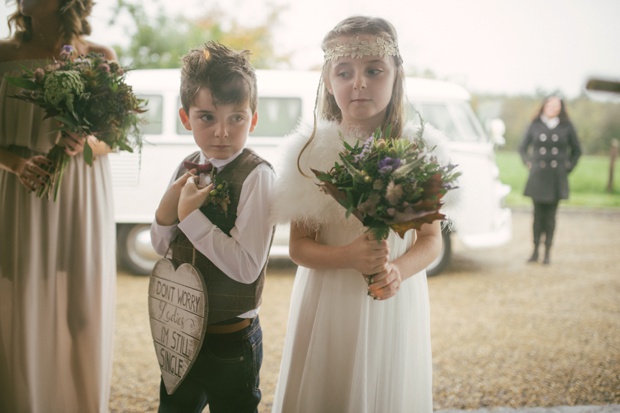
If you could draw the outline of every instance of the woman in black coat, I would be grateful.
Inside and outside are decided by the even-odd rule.
[[[581,149],[575,129],[568,117],[563,100],[556,96],[550,96],[545,99],[538,114],[529,127],[519,149],[520,154],[523,161],[530,171],[524,194],[532,198],[534,206],[533,237],[534,249],[528,262],[536,262],[539,257],[538,249],[543,233],[545,246],[544,264],[550,264],[550,252],[555,228],[557,207],[560,199],[567,199],[569,194],[568,179],[568,174],[574,169],[581,154]]]

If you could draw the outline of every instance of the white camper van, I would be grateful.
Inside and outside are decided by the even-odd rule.
[[[137,70],[129,72],[127,79],[139,96],[149,100],[143,129],[145,142],[141,154],[122,152],[109,155],[112,168],[116,219],[118,230],[118,256],[121,266],[131,273],[148,274],[158,257],[151,247],[149,230],[155,211],[176,167],[185,156],[197,149],[190,132],[186,131],[178,117],[180,72],[175,69],[165,70]],[[469,103],[470,95],[462,88],[450,83],[424,79],[408,78],[407,83],[409,100],[425,120],[444,132],[450,139],[452,162],[458,164],[463,173],[460,186],[463,190],[458,214],[454,216],[452,233],[444,232],[444,247],[441,255],[428,269],[429,275],[437,274],[447,265],[451,252],[451,237],[456,236],[465,246],[478,248],[499,245],[511,238],[511,212],[502,204],[510,188],[500,182],[493,148],[501,137],[489,138],[473,113]],[[248,145],[267,160],[276,160],[277,148],[285,137],[301,120],[312,121],[316,90],[319,78],[319,72],[279,71],[259,71],[257,72],[259,99],[259,119],[257,127],[248,140]],[[288,227],[278,227],[271,252],[271,259],[288,259]]]

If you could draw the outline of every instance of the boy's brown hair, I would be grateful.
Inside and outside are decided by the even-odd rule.
[[[193,49],[183,57],[182,62],[180,95],[183,108],[187,114],[199,89],[208,88],[211,92],[215,104],[248,104],[253,113],[256,113],[258,103],[256,73],[249,61],[249,50],[237,51],[233,50],[217,42],[209,41],[200,49]]]

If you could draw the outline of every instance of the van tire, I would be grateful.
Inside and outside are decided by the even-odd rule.
[[[436,260],[427,267],[426,271],[428,276],[434,276],[438,275],[446,269],[449,264],[451,256],[451,236],[449,228],[442,228],[442,247],[439,255]]]
[[[156,261],[160,258],[150,244],[150,224],[119,224],[117,231],[117,248],[118,260],[121,268],[131,274],[138,275],[150,275]]]

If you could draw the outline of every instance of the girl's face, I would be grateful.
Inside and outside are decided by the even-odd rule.
[[[330,94],[334,96],[336,102],[342,113],[342,123],[360,128],[371,133],[385,121],[387,107],[391,100],[396,73],[396,69],[392,56],[364,56],[360,58],[342,57],[332,61],[325,84]]]
[[[561,102],[559,98],[555,97],[550,97],[545,103],[543,109],[543,114],[549,118],[553,118],[559,116],[561,109]]]

